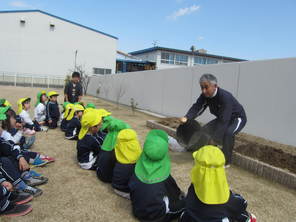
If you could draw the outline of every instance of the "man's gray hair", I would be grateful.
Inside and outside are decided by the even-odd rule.
[[[217,84],[217,79],[214,75],[206,73],[207,74],[203,74],[200,78],[199,83],[205,82],[209,82],[213,84]]]

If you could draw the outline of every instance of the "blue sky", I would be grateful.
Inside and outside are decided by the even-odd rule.
[[[0,0],[0,10],[9,10],[39,9],[47,12],[91,27],[115,36],[119,37],[118,49],[127,52],[152,47],[152,43],[156,40],[159,46],[189,50],[191,45],[208,50],[209,53],[252,60],[289,57],[296,57],[296,0],[189,0],[116,0],[71,0]]]

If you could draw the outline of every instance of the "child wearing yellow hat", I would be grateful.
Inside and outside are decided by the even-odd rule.
[[[130,199],[128,183],[130,178],[134,171],[135,165],[140,156],[142,150],[135,131],[131,129],[124,129],[119,132],[117,138],[117,142],[115,148],[115,152],[116,162],[113,170],[112,185],[114,189],[115,193],[125,198]]]
[[[100,150],[100,145],[95,136],[95,135],[99,130],[101,126],[101,116],[99,115],[95,112],[90,111],[83,115],[81,119],[81,128],[78,136],[77,149],[77,159],[79,164],[81,168],[90,170],[95,168],[94,167],[94,163],[95,163]]]
[[[58,93],[54,91],[51,91],[47,94],[49,98],[48,104],[47,102],[46,109],[47,119],[48,125],[50,129],[54,129],[57,128],[57,124],[60,118],[60,113],[57,101]]]
[[[81,126],[80,120],[83,114],[84,108],[83,106],[79,104],[75,104],[69,115],[71,119],[67,125],[67,128],[65,132],[65,138],[71,140],[77,140],[79,132],[80,132]]]
[[[143,151],[139,159],[136,164],[134,173],[129,182],[130,194],[130,198],[132,202],[133,214],[141,221],[155,221],[159,222],[170,221],[180,216],[185,206],[184,196],[171,175],[171,164],[168,152],[168,137],[167,133],[161,130],[151,130],[148,134],[145,141]]]
[[[218,147],[211,145],[205,145],[197,151],[193,153],[195,164],[191,172],[191,179],[192,183],[189,188],[186,199],[186,208],[183,214],[180,218],[179,222],[194,222],[198,221],[207,222],[228,222],[232,221],[241,222],[256,222],[256,217],[246,211],[247,205],[247,201],[241,196],[230,191],[229,186],[227,182],[224,165],[225,165],[225,158],[223,152]]]
[[[74,107],[74,104],[73,104],[69,102],[64,102],[63,104],[62,119],[60,127],[63,132],[65,132],[67,130],[67,126],[69,122],[69,120],[67,120],[68,117]]]

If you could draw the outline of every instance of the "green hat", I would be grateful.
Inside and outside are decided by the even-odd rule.
[[[4,107],[0,107],[0,120],[6,120],[7,118],[6,114],[7,110],[11,107],[10,106],[6,106]]]
[[[88,103],[86,106],[86,108],[91,108],[95,109],[96,108],[94,104],[92,103]]]
[[[160,130],[151,130],[148,134],[145,141],[143,151],[139,159],[136,164],[135,170],[135,174],[139,180],[146,184],[152,184],[161,182],[165,180],[169,177],[171,169],[171,165],[169,156],[168,151],[168,139],[167,141],[168,135],[164,131]]]
[[[0,106],[1,106],[5,103],[5,99],[0,99]]]
[[[38,92],[37,95],[37,100],[35,106],[36,108],[40,102],[41,104],[41,99],[42,95],[46,95],[46,91],[43,90],[43,91]]]
[[[112,151],[116,145],[117,139],[118,134],[121,130],[130,128],[130,126],[126,123],[118,119],[113,118],[110,122],[107,127],[108,131],[108,134],[107,134],[101,147],[102,150],[107,151]]]
[[[66,108],[67,105],[71,103],[69,102],[64,102],[63,104],[63,108]]]
[[[101,127],[101,131],[103,131],[108,128],[112,120],[116,119],[115,118],[111,116],[107,116],[103,118],[103,122]]]

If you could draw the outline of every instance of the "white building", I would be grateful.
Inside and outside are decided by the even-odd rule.
[[[209,54],[203,49],[195,51],[194,52],[190,51],[176,49],[160,47],[156,46],[156,47],[149,48],[142,50],[132,52],[128,53],[141,59],[150,61],[156,63],[156,69],[176,68],[177,67],[192,66],[204,64],[218,64],[223,63],[234,62],[247,61],[245,60],[217,55]]]
[[[0,73],[14,73],[35,75],[60,76],[68,75],[75,66],[82,66],[85,71],[90,74],[103,73],[115,73],[116,62],[117,38],[113,36],[71,21],[62,18],[39,10],[24,10],[20,11],[0,11],[0,27],[1,31],[0,38]]]

